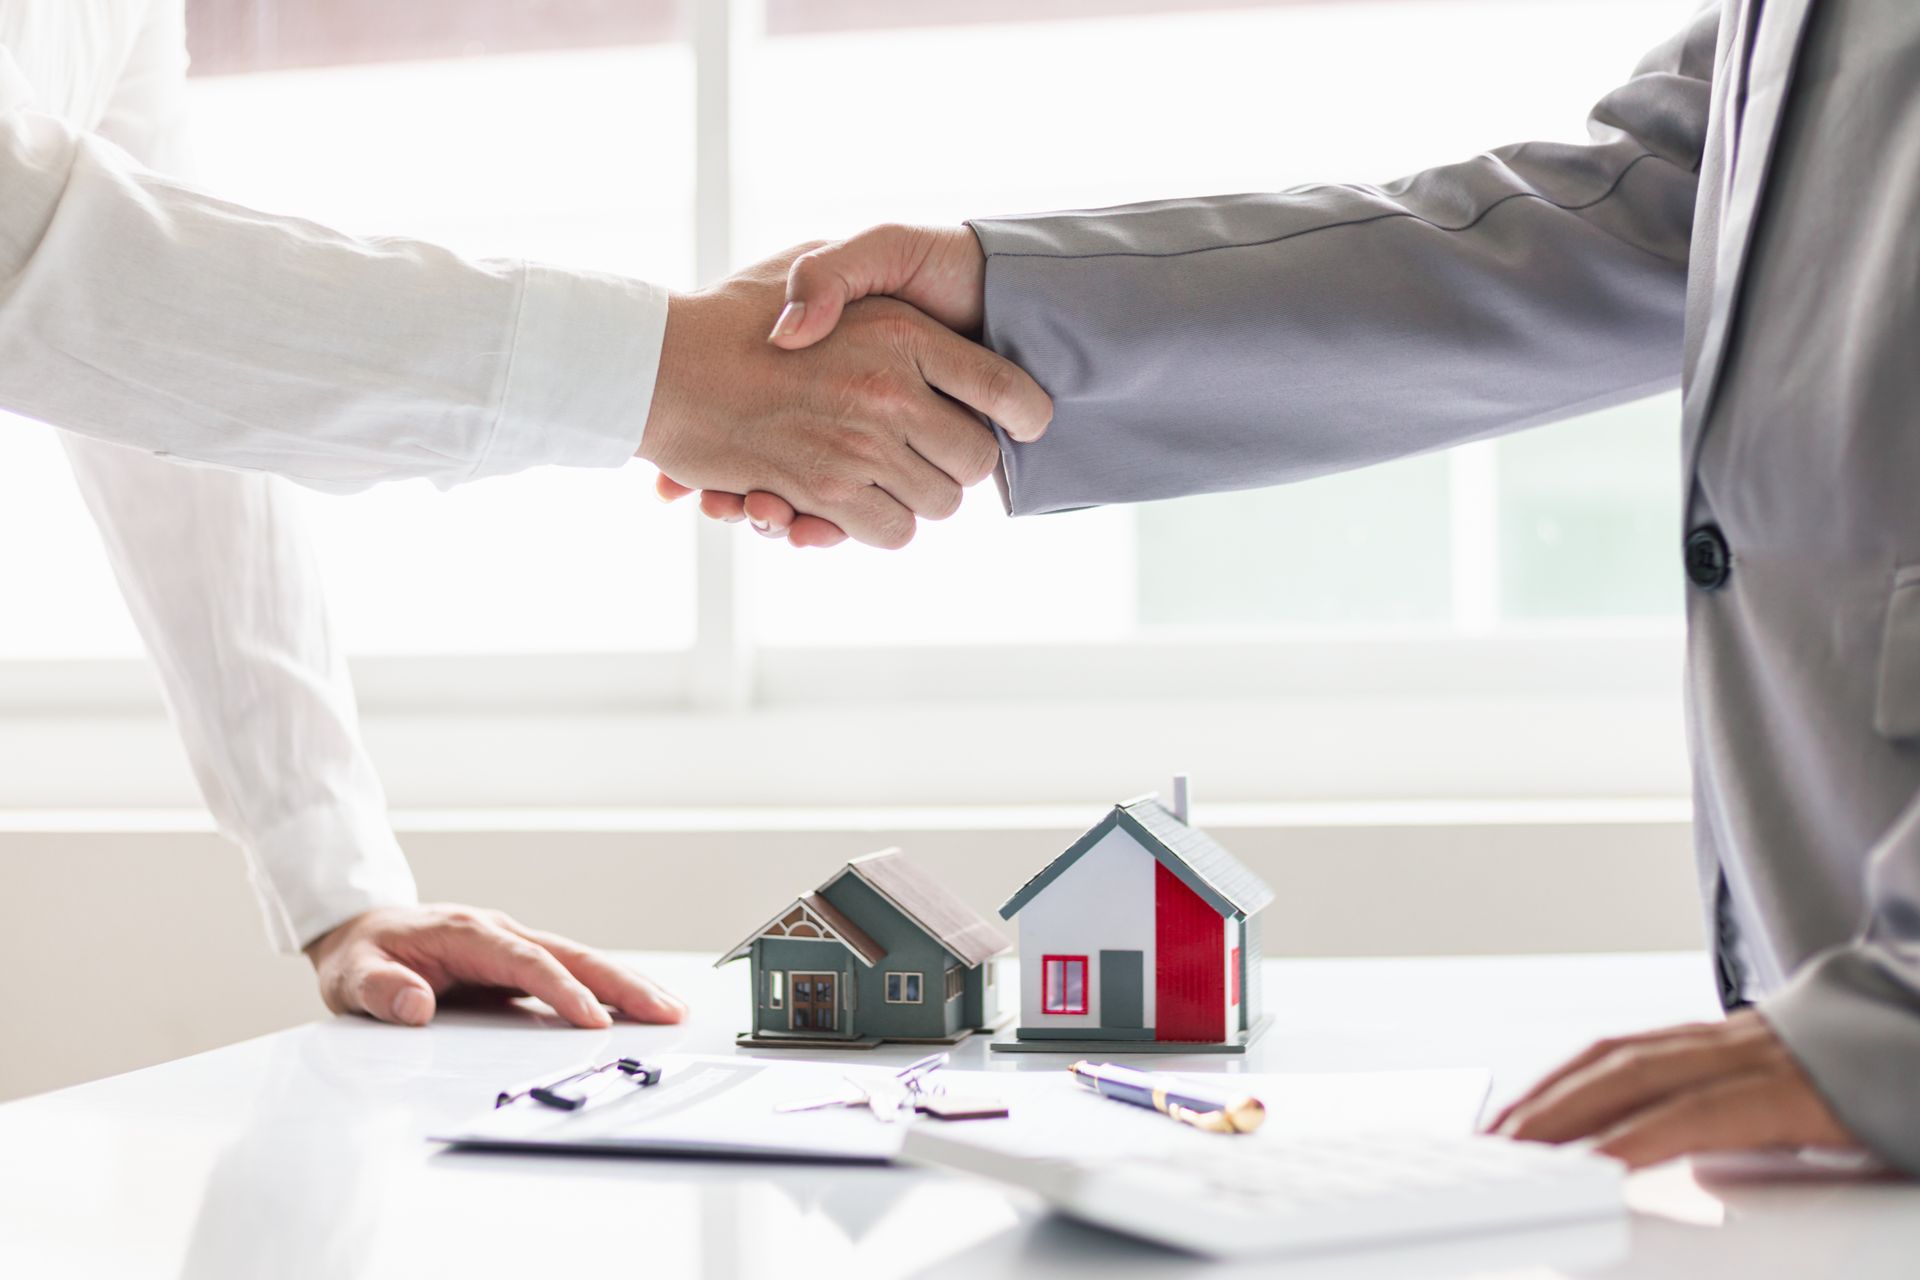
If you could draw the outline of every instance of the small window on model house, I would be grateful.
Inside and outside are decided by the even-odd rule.
[[[988,961],[985,966],[985,974],[984,985],[989,988],[996,986],[996,976],[997,964],[993,961]]]
[[[946,999],[950,1001],[961,997],[964,993],[965,979],[965,972],[960,966],[953,966],[946,971]]]
[[[767,978],[768,1007],[776,1009],[783,1007],[785,991],[785,971],[769,971]]]
[[[1238,1005],[1241,1000],[1241,981],[1240,948],[1236,947],[1231,950],[1230,964],[1231,972],[1231,1005]]]
[[[894,972],[886,974],[885,999],[887,1003],[912,1003],[917,1004],[922,1002],[923,975],[919,973]]]
[[[1042,1011],[1047,1014],[1085,1014],[1087,1010],[1086,986],[1087,956],[1044,956],[1043,961]]]

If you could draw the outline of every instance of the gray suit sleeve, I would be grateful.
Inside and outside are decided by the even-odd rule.
[[[1054,425],[1040,442],[1018,446],[1002,435],[1003,487],[1014,515],[1272,485],[1448,446],[1568,416],[1675,385],[1681,366],[1687,259],[1717,33],[1717,3],[1644,60],[1631,79],[1593,108],[1588,143],[1515,145],[1379,187],[1326,185],[1281,192],[1158,202],[1096,211],[979,219],[971,224],[986,253],[986,343],[1029,370],[1055,399]]]
[[[1783,989],[1760,1002],[1759,1009],[1839,1119],[1878,1155],[1912,1174],[1920,1175],[1920,1110],[1914,1106],[1916,1073],[1920,1073],[1920,797],[1915,797],[1867,862],[1868,922],[1856,942],[1824,951],[1801,967]]]

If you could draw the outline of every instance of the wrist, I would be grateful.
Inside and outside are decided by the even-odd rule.
[[[319,969],[330,955],[343,945],[356,924],[369,913],[362,912],[343,921],[317,936],[304,947],[303,951],[315,969]]]
[[[698,294],[672,293],[668,297],[665,325],[658,369],[646,420],[635,456],[657,467],[663,467],[663,460],[672,456],[680,425],[686,418],[688,363],[687,346],[690,330],[697,322]]]

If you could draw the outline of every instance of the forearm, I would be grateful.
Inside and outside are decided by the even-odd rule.
[[[1593,142],[1515,146],[1383,187],[1321,186],[1275,194],[1169,201],[1104,211],[976,220],[972,225],[986,253],[985,334],[990,346],[1030,370],[1055,400],[1053,429],[1037,444],[1003,447],[1012,510],[1023,513],[1287,482],[1516,429],[1672,386],[1680,375],[1686,266],[1717,23],[1704,14],[1595,109]]]
[[[348,490],[386,479],[425,477],[446,484],[541,464],[616,465],[635,452],[650,405],[665,319],[665,293],[637,282],[513,263],[475,263],[424,243],[357,240],[308,223],[245,210],[140,169],[119,149],[43,116],[16,110],[0,117],[0,178],[9,192],[0,216],[0,407],[79,433],[185,459],[281,474],[320,487]]]
[[[201,791],[220,828],[242,848],[274,945],[287,952],[370,907],[411,903],[416,897],[411,874],[388,824],[383,791],[358,729],[352,690],[327,616],[319,571],[292,492],[270,477],[180,466],[124,448],[67,436],[69,458],[109,554],[119,585],[155,664]]]

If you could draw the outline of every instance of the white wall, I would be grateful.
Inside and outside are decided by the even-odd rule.
[[[1020,955],[1036,960],[1049,954],[1087,956],[1087,1014],[1081,1015],[1043,1013],[1041,964],[1022,964],[1019,1026],[1046,1029],[1100,1027],[1100,950],[1137,950],[1143,954],[1143,1026],[1155,1026],[1155,859],[1117,824],[1017,914]]]
[[[239,858],[194,814],[58,814],[0,810],[0,1056],[0,1099],[35,1092],[196,1052],[321,1015],[305,961],[268,953]],[[1673,950],[1702,945],[1684,806],[1660,803],[1516,804],[1206,807],[1203,823],[1278,890],[1264,925],[1268,956]],[[980,910],[990,913],[1035,870],[1079,836],[1099,813],[1076,808],[985,811],[530,812],[397,815],[403,838],[428,897],[486,903],[599,945],[719,952],[765,920],[773,902],[818,882],[848,856],[898,843]]]

